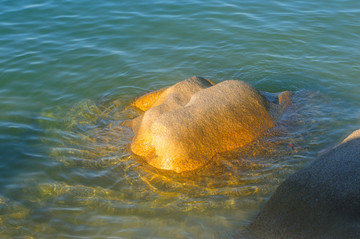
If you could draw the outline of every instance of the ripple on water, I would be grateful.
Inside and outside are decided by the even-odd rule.
[[[40,237],[60,232],[64,235],[111,235],[139,237],[148,233],[157,237],[166,237],[172,231],[179,231],[178,238],[186,235],[193,237],[214,235],[217,233],[234,235],[254,217],[259,207],[263,204],[286,177],[309,163],[324,146],[334,144],[333,138],[323,132],[332,127],[329,122],[333,118],[338,118],[337,111],[344,105],[343,101],[334,101],[320,93],[308,91],[297,91],[293,97],[294,101],[273,129],[268,132],[266,137],[257,140],[243,148],[232,152],[217,155],[213,162],[196,171],[178,174],[153,168],[141,159],[131,154],[128,147],[133,135],[130,129],[122,126],[122,122],[133,118],[142,113],[128,105],[128,100],[105,95],[97,101],[85,100],[69,108],[65,106],[43,111],[41,116],[29,116],[30,121],[37,119],[36,128],[43,129],[36,132],[49,150],[49,160],[33,151],[30,156],[43,161],[46,168],[40,173],[26,174],[6,186],[7,197],[2,197],[0,203],[0,227],[6,229],[6,235],[24,235],[31,231],[32,235]],[[21,201],[16,202],[8,198],[16,198],[20,192]],[[162,230],[153,230],[162,226],[167,227]],[[18,116],[15,112],[8,117]],[[23,178],[29,178],[24,185]],[[205,227],[208,234],[202,234]]]
[[[43,1],[36,3],[1,0],[0,27],[0,170],[0,238],[12,238],[30,236],[37,238],[65,237],[180,238],[235,238],[237,231],[251,220],[279,184],[289,175],[313,160],[321,149],[330,147],[359,123],[358,97],[359,9],[356,1],[333,1],[327,4],[318,1],[245,1],[241,4],[237,1],[170,1],[132,1],[106,1],[95,3],[88,1]],[[128,145],[132,136],[131,131],[121,125],[122,121],[135,117],[140,113],[126,105],[136,95],[168,85],[193,75],[202,75],[218,81],[233,78],[245,80],[259,89],[271,92],[286,90],[296,91],[294,104],[267,137],[260,139],[240,150],[217,156],[217,160],[195,172],[179,174],[158,170],[149,166],[141,159],[129,154]],[[328,97],[316,91],[326,92]],[[315,91],[297,91],[307,89]]]
[[[70,109],[60,108],[54,112],[44,111],[39,120],[40,125],[46,130],[42,137],[43,142],[51,147],[50,156],[57,164],[50,165],[46,173],[48,178],[42,183],[34,182],[29,186],[17,189],[24,193],[23,203],[11,205],[10,200],[5,198],[0,201],[1,210],[5,210],[1,217],[1,225],[6,226],[8,233],[13,220],[24,230],[30,230],[39,236],[61,231],[68,234],[89,235],[106,226],[108,231],[100,235],[117,235],[138,237],[151,231],[151,235],[164,236],[172,230],[179,231],[178,238],[182,236],[186,227],[190,236],[199,235],[198,221],[192,229],[188,224],[193,223],[200,215],[212,217],[203,217],[200,223],[205,223],[210,233],[220,233],[236,234],[238,227],[244,225],[253,218],[257,210],[287,176],[309,163],[319,149],[331,141],[322,135],[329,110],[333,111],[338,105],[329,105],[325,96],[318,93],[307,91],[299,91],[294,94],[294,103],[279,121],[276,127],[267,133],[268,135],[239,150],[218,155],[213,162],[198,170],[179,174],[156,169],[148,165],[141,159],[129,153],[128,145],[132,136],[132,131],[120,124],[125,120],[136,117],[140,112],[128,106],[120,100],[82,101]],[[166,229],[157,231],[152,230],[166,224]],[[50,219],[44,222],[39,215],[45,216]],[[29,204],[32,211],[37,213],[29,213]],[[289,147],[289,143],[294,144],[294,148]]]

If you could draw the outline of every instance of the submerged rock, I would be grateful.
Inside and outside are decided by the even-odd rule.
[[[136,100],[133,105],[146,112],[130,122],[130,126],[135,134],[130,148],[134,154],[144,157],[149,164],[157,168],[179,172],[194,170],[208,163],[216,154],[242,147],[262,135],[265,131],[274,126],[276,120],[282,109],[289,105],[291,92],[283,92],[279,97],[268,95],[269,100],[264,95],[247,83],[235,80],[225,81],[217,84],[200,77],[193,77],[167,88],[146,95]]]
[[[309,166],[302,170],[294,174],[281,184],[257,217],[247,228],[251,238],[360,238],[360,130],[356,130],[340,144],[322,155]]]

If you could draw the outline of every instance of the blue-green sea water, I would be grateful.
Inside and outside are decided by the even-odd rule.
[[[280,183],[288,176],[314,160],[320,151],[341,142],[351,131],[360,127],[360,0],[301,1],[270,0],[216,1],[127,0],[115,1],[0,0],[0,238],[237,238],[242,229],[253,219]],[[205,77],[215,82],[233,79],[246,81],[262,91],[269,92],[294,91],[293,102],[268,137],[257,141],[239,152],[221,156],[211,165],[195,172],[179,174],[154,169],[128,151],[128,145],[131,141],[132,132],[120,124],[125,120],[133,118],[140,113],[128,106],[133,99],[147,92],[170,85],[195,75]]]

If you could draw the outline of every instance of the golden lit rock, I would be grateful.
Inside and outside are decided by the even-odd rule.
[[[257,90],[245,82],[234,80],[225,81],[217,84],[200,77],[193,77],[167,88],[146,95],[136,100],[133,105],[145,112],[130,123],[134,136],[131,149],[134,154],[144,157],[149,164],[159,169],[172,170],[176,172],[190,171],[201,167],[208,163],[216,154],[242,147],[262,135],[265,131],[274,126],[276,114],[282,107],[270,102]],[[287,93],[280,98],[281,103],[288,104],[291,95]]]

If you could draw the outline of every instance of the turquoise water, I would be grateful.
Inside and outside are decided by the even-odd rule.
[[[99,2],[86,0],[72,1],[12,1],[0,0],[0,238],[236,238],[243,227],[251,221],[279,184],[289,175],[312,161],[320,151],[339,142],[349,133],[360,126],[360,23],[360,2],[356,0],[304,1],[174,1],[167,0],[143,1],[111,1]],[[294,103],[267,138],[258,141],[241,151],[221,156],[214,164],[196,172],[178,175],[173,173],[156,170],[129,153],[127,146],[132,138],[131,130],[121,126],[122,121],[140,114],[127,106],[133,99],[149,91],[173,84],[195,75],[202,76],[217,82],[229,79],[243,80],[263,91],[274,92],[290,90],[295,92]],[[292,142],[296,147],[293,151],[287,144]]]

